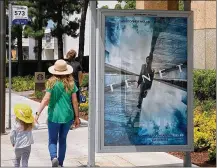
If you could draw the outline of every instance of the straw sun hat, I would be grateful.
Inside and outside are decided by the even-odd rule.
[[[57,60],[53,66],[49,67],[48,71],[52,74],[55,75],[67,75],[72,74],[73,70],[72,66],[69,65],[65,62],[67,61],[61,60]]]
[[[16,117],[20,120],[26,123],[32,123],[34,122],[34,118],[32,114],[32,110],[31,107],[25,104],[16,104],[14,107],[14,112]]]

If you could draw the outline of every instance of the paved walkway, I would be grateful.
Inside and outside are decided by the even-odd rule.
[[[177,158],[166,153],[158,152],[148,152],[146,153],[116,153],[96,154],[96,165],[102,167],[157,167],[182,167],[183,161]],[[70,131],[67,141],[68,144],[67,148],[67,152],[64,165],[67,167],[74,167],[83,166],[87,165],[88,153],[88,133],[87,122],[82,120],[82,124],[80,128]],[[34,130],[34,139],[35,143],[32,147],[32,150],[29,162],[29,166],[37,166],[50,167],[51,165],[49,158],[48,147],[47,149],[48,144],[47,140],[48,140],[46,120],[47,116],[46,112],[46,108],[39,119],[40,125],[39,130]],[[9,139],[9,135],[2,135],[1,138],[1,160],[2,158],[1,166],[4,167],[9,166],[13,166],[13,149],[10,143]],[[17,103],[26,103],[32,106],[33,111],[35,112],[40,104],[36,102],[31,100],[30,100],[25,97],[12,93],[12,107]],[[8,120],[8,93],[6,93],[6,110],[7,114],[6,118]],[[8,123],[6,119],[6,121],[6,127]],[[14,118],[14,115],[11,116]]]

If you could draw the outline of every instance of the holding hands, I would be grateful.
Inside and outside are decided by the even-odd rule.
[[[80,117],[75,117],[74,123],[74,127],[77,128],[79,127],[81,122],[79,118]]]

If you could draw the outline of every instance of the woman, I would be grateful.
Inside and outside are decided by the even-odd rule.
[[[78,103],[76,93],[78,90],[75,84],[72,76],[73,68],[69,65],[63,60],[57,60],[54,65],[49,68],[49,72],[54,75],[48,80],[46,87],[46,93],[44,97],[36,114],[35,119],[36,123],[37,123],[40,115],[47,104],[48,106],[48,126],[49,146],[49,150],[52,163],[52,167],[63,166],[63,162],[65,157],[66,149],[66,143],[67,135],[70,129],[70,127],[73,123],[73,120],[76,128],[80,125],[79,115],[78,110]],[[57,156],[57,142],[59,142],[59,146],[58,157]],[[71,102],[72,99],[72,104]]]
[[[82,68],[79,62],[77,61],[76,60],[76,56],[77,54],[75,50],[71,49],[67,54],[66,56],[69,62],[67,63],[73,67],[73,74],[72,74],[75,81],[76,85],[78,88],[79,90],[80,83],[81,85],[83,75],[82,72]],[[77,95],[78,103],[80,100],[79,91],[78,90]]]

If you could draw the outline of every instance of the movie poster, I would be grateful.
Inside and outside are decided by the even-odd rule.
[[[136,16],[105,16],[105,32],[104,37],[105,55],[104,96],[104,146],[121,146],[144,145],[187,145],[187,114],[188,116],[187,106],[187,17],[158,17]]]

